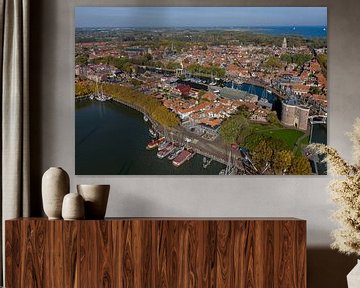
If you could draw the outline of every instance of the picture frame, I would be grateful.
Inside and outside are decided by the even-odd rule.
[[[307,144],[315,141],[326,144],[327,100],[326,64],[327,58],[327,9],[323,7],[75,7],[75,56],[76,174],[83,175],[299,175],[326,174],[326,169],[317,155],[310,154],[306,149]],[[279,15],[293,15],[286,24],[272,22]],[[253,17],[261,22],[228,22],[235,18],[231,15],[247,21]],[[305,18],[298,15],[314,15]]]

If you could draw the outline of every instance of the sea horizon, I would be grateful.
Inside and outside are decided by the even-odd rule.
[[[235,29],[239,28],[246,29],[271,28],[282,28],[286,27],[291,28],[296,27],[294,28],[308,27],[327,28],[327,25],[253,25],[251,26],[247,25],[241,26],[227,25],[221,26],[223,25],[205,26],[184,25],[182,26],[87,26],[79,26],[74,28],[79,29],[94,29],[92,30],[100,29],[172,29],[176,28],[181,29],[195,28],[202,29],[211,29],[215,28],[222,29]]]
[[[98,30],[111,31],[119,31],[123,30],[132,31],[148,31],[171,30],[196,30],[211,31],[218,30],[252,32],[260,34],[265,34],[275,36],[299,36],[307,38],[317,38],[315,37],[323,38],[327,38],[327,25],[296,25],[298,26],[290,25],[263,25],[259,26],[206,26],[182,26],[144,27],[100,27],[75,27],[75,31],[88,31],[86,30],[94,31]]]

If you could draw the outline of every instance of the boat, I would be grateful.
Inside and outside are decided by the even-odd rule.
[[[147,150],[151,150],[159,146],[159,144],[160,144],[165,141],[165,137],[160,137],[160,138],[152,140],[147,144],[146,148]]]
[[[157,136],[157,134],[153,129],[149,128],[149,133],[152,138],[156,138]]]
[[[167,147],[170,143],[169,141],[164,141],[158,145],[158,149],[159,151]]]
[[[103,92],[102,85],[99,90],[98,84],[96,81],[96,88],[95,95],[93,95],[96,100],[99,101],[103,102],[112,99],[112,97],[110,96],[106,96]]]
[[[184,150],[184,146],[182,146],[177,148],[168,156],[168,160],[173,160]]]
[[[205,169],[212,163],[213,159],[211,158],[207,159],[205,156],[203,159],[203,168]]]
[[[272,94],[272,91],[270,89],[266,89],[266,91],[270,94]]]
[[[157,157],[160,159],[162,159],[166,157],[172,152],[176,149],[176,148],[175,144],[170,143],[170,144],[163,149],[161,150],[157,153]]]
[[[190,159],[194,156],[195,153],[191,150],[190,149],[188,150],[183,150],[172,162],[172,163],[175,167],[179,167],[180,166],[186,161]]]
[[[149,118],[145,115],[144,114],[143,118],[145,122],[148,122]]]
[[[112,98],[104,95],[99,95],[95,97],[95,99],[101,102],[103,102],[107,101],[111,99]]]

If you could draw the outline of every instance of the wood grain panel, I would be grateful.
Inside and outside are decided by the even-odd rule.
[[[222,288],[231,287],[233,286],[233,254],[232,256],[234,243],[233,232],[234,229],[232,221],[217,221],[217,229],[216,233],[217,237],[216,244],[217,249],[216,260],[216,268],[217,266],[216,274],[217,276],[216,287]]]
[[[21,252],[20,256],[21,266],[20,277],[20,286],[32,288],[33,287],[46,287],[48,280],[44,277],[46,273],[45,271],[48,264],[46,260],[46,255],[47,251],[46,242],[47,223],[43,221],[28,221],[28,220],[21,223],[20,240],[21,246],[20,250]]]
[[[10,221],[6,223],[5,228],[5,232],[6,238],[5,245],[6,263],[5,261],[6,269],[6,283],[5,283],[7,287],[21,287],[21,267],[20,250],[22,246],[21,239],[21,221]]]
[[[306,228],[306,222],[304,221],[298,221],[296,224],[297,229],[296,234],[297,247],[296,248],[296,265],[295,272],[297,272],[296,277],[296,283],[298,283],[298,287],[306,287],[307,280],[306,265],[307,261],[306,242],[307,235]]]
[[[65,222],[61,222],[57,223],[54,221],[48,221],[47,226],[47,247],[50,249],[47,249],[47,255],[48,265],[46,265],[46,272],[47,284],[49,284],[49,287],[70,287],[69,285],[65,285],[65,280],[64,275],[66,267],[64,264],[65,257],[68,257],[64,250],[65,249],[64,244],[63,238],[62,236],[59,238],[60,235],[64,235],[63,231],[63,227],[65,224]],[[64,240],[68,240],[66,237]]]
[[[264,280],[263,285],[258,287],[264,287],[275,288],[274,283],[274,255],[274,222],[262,221],[264,237],[261,243],[264,249],[263,253],[258,255],[258,260],[263,262],[263,266],[264,268],[262,272],[263,274],[259,273],[258,277],[262,277]],[[265,257],[265,260],[260,258]]]
[[[62,287],[75,288],[80,287],[80,258],[78,254],[80,251],[80,222],[76,221],[60,221],[53,226],[58,227],[62,227],[62,231],[63,237],[56,240],[58,242],[57,245],[62,245],[63,257],[63,262],[61,258],[58,261],[58,265],[62,262],[64,274],[63,278],[64,284],[63,286],[58,286],[56,285],[51,287]],[[49,246],[50,247],[53,242],[51,242]]]
[[[186,287],[207,288],[218,287],[235,288],[280,288],[284,287],[306,288],[306,221],[292,219],[178,219],[122,219],[78,221],[49,221],[45,219],[36,219],[18,219],[6,221],[6,287],[83,287],[90,288],[109,287],[182,288]]]
[[[95,287],[93,288],[102,287],[114,287],[114,279],[115,275],[114,266],[113,239],[112,226],[110,222],[104,220],[100,221],[90,220],[92,221],[82,221],[80,224],[80,278],[81,287]]]

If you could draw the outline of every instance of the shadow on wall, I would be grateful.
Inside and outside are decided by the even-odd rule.
[[[31,209],[30,214],[32,216],[42,216],[41,185],[42,169],[41,171],[42,153],[42,142],[41,142],[43,130],[43,123],[41,96],[42,84],[44,80],[41,79],[43,63],[41,63],[41,56],[43,52],[44,42],[45,40],[42,31],[43,19],[42,15],[46,13],[42,2],[35,1],[30,4],[30,20],[29,67],[29,96],[30,100],[29,104],[30,114],[30,172],[30,177],[31,201],[30,205]]]
[[[308,266],[307,268],[308,288],[347,288],[346,276],[352,269],[356,264],[356,256],[351,256],[345,255],[333,250],[329,249],[307,249],[307,260]]]

